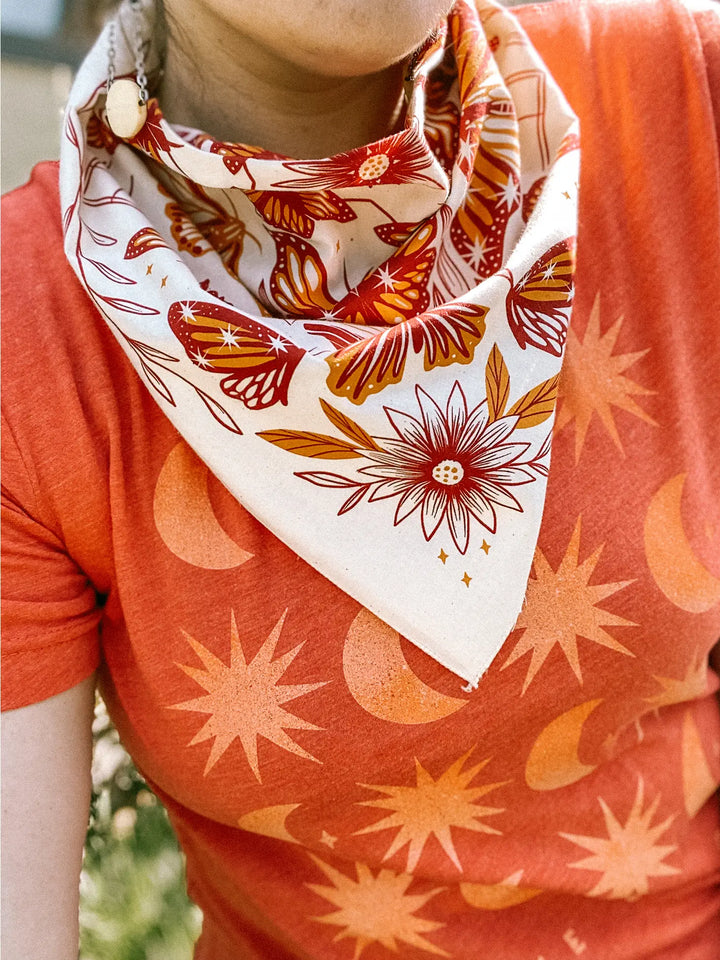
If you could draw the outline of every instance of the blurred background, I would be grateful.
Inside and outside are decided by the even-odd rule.
[[[201,923],[201,912],[186,898],[183,859],[162,806],[147,787],[121,745],[102,703],[98,698],[94,728],[93,798],[81,884],[81,960],[190,960]],[[25,182],[35,162],[58,158],[62,115],[74,72],[114,4],[106,0],[2,0],[2,119],[0,187],[3,193]]]

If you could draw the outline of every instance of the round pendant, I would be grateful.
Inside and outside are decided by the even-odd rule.
[[[132,138],[142,129],[147,117],[147,105],[140,100],[141,92],[137,83],[129,79],[118,79],[113,82],[108,91],[106,99],[106,110],[108,123],[114,134],[118,137],[124,139]]]

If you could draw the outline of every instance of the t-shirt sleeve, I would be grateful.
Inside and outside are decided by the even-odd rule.
[[[718,139],[718,146],[720,150],[720,4],[713,0],[702,0],[691,5],[705,60],[708,90],[713,109],[716,135]]]
[[[88,578],[68,554],[61,537],[46,516],[10,426],[3,416],[2,423],[2,710],[13,709],[45,699],[72,687],[93,673],[99,662],[98,624],[101,610],[96,593]]]

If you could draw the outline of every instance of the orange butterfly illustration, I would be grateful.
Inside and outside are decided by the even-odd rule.
[[[485,334],[487,307],[460,302],[443,305],[360,341],[346,345],[325,359],[331,369],[327,382],[333,394],[345,397],[355,404],[360,404],[371,394],[376,394],[389,385],[402,379],[409,352],[422,356],[424,369],[428,370],[457,363],[466,364],[472,361],[476,347]],[[330,335],[320,330],[311,330],[325,336],[330,340]]]
[[[293,193],[281,191],[250,191],[247,195],[260,216],[272,227],[295,234],[307,239],[313,235],[316,220],[329,220],[345,223],[356,219],[356,215],[348,203],[330,191],[318,191],[310,193]]]
[[[234,399],[239,399],[248,409],[263,409],[278,403],[287,405],[289,387],[293,374],[305,352],[273,330],[240,312],[221,304],[201,301],[173,302],[168,313],[168,324],[194,364],[207,371],[225,375],[220,384],[224,393]]]
[[[334,318],[335,303],[329,292],[326,268],[314,247],[304,241],[289,234],[274,233],[277,252],[276,263],[270,277],[270,297],[280,311],[288,316],[308,318]],[[262,283],[260,293],[266,293]]]
[[[335,316],[351,323],[378,325],[394,325],[424,312],[428,307],[430,300],[428,284],[436,258],[433,242],[437,233],[436,224],[431,220],[422,224],[382,266],[372,271],[335,306]]]
[[[507,296],[506,305],[510,329],[521,348],[525,349],[528,344],[556,356],[562,356],[573,299],[573,283],[575,238],[568,238],[552,246],[515,285],[509,269],[500,272],[510,280],[511,288]]]

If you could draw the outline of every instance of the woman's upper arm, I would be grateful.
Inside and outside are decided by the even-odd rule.
[[[19,957],[29,960],[76,960],[78,951],[78,887],[91,790],[92,720],[94,701],[94,676],[68,690],[41,702],[2,714],[2,956],[7,959]]]

